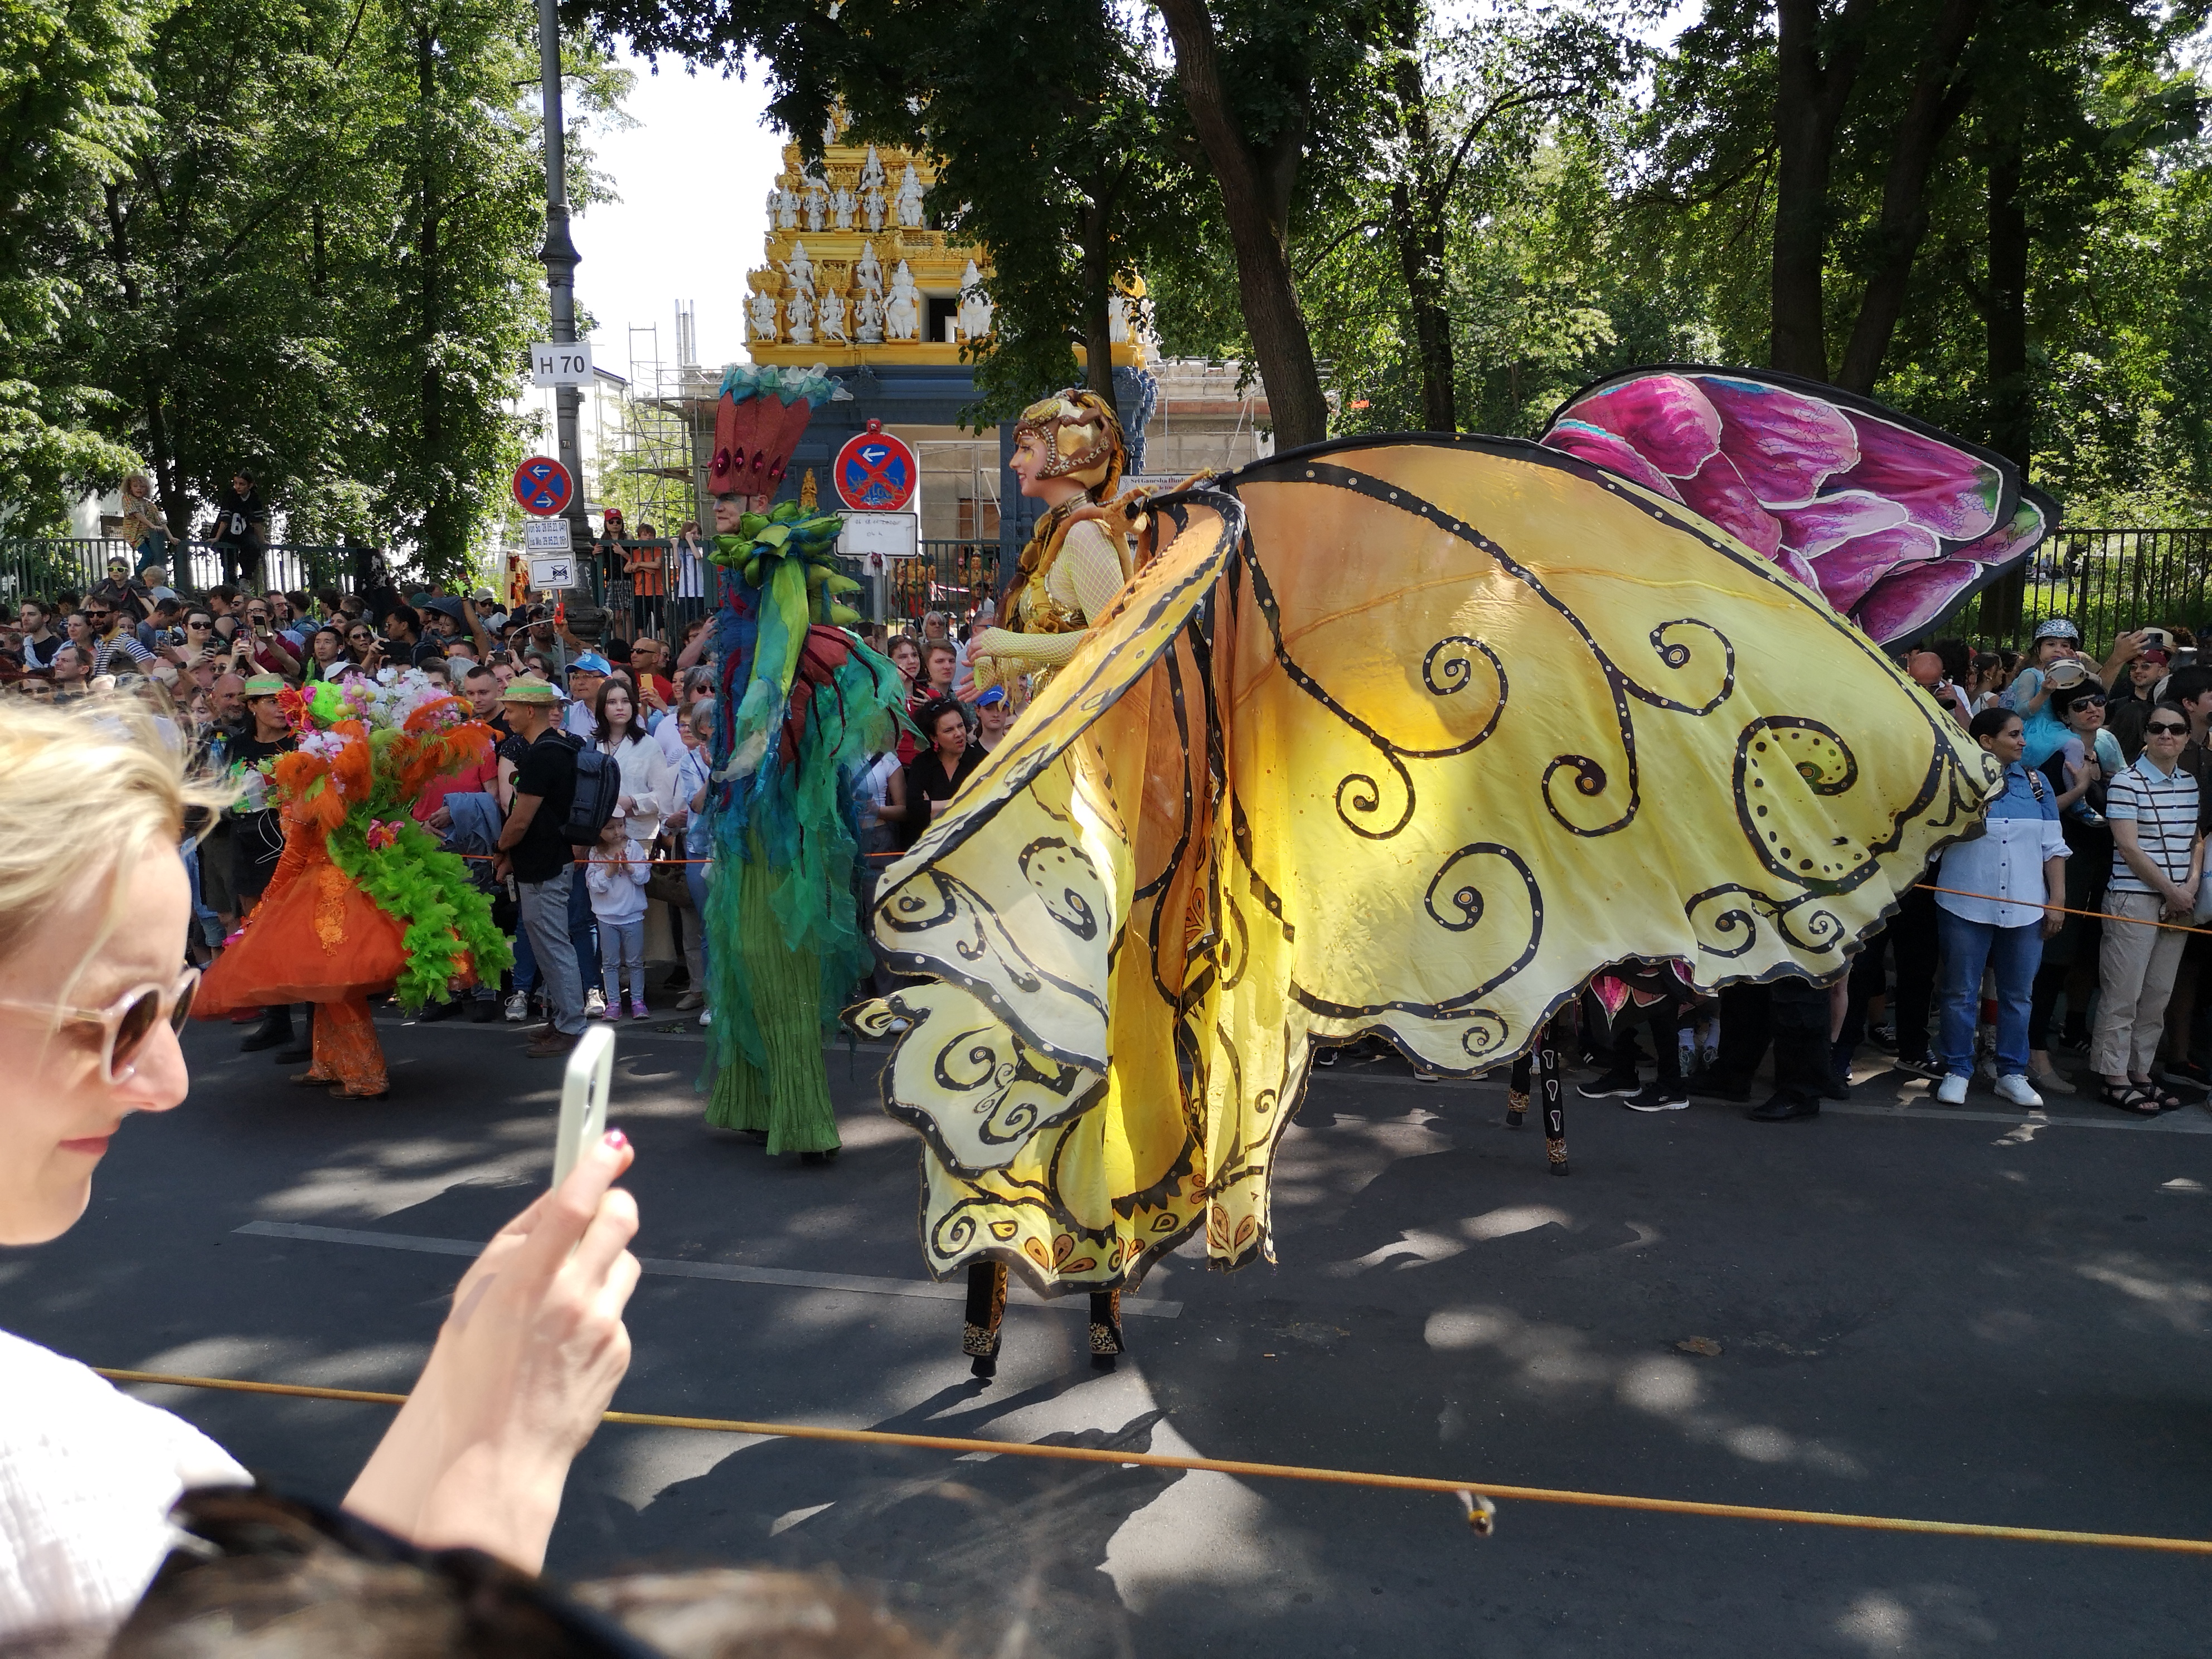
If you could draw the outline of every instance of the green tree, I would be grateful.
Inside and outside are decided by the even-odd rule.
[[[131,463],[131,454],[100,434],[93,422],[105,399],[99,387],[79,374],[62,341],[77,295],[63,271],[105,183],[124,173],[130,149],[148,130],[152,88],[137,67],[164,7],[137,0],[12,0],[0,13],[0,523],[18,532],[50,530],[59,521],[64,489],[112,481]]]

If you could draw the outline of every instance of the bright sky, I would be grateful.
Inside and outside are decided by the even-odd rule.
[[[596,365],[628,376],[630,372],[630,325],[658,325],[660,356],[672,368],[676,362],[675,313],[679,300],[694,302],[700,362],[715,368],[743,357],[744,272],[762,261],[767,227],[765,198],[780,165],[783,136],[761,124],[768,88],[757,70],[741,82],[704,72],[695,76],[665,58],[657,76],[643,58],[628,58],[637,79],[625,108],[637,125],[625,130],[592,129],[584,135],[598,172],[611,179],[618,200],[598,204],[572,222],[572,234],[582,257],[576,276],[578,305],[596,321],[592,338]],[[648,356],[649,343],[640,336],[637,356]]]

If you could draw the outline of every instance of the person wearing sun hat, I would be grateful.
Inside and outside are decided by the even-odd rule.
[[[520,748],[507,816],[497,844],[495,874],[515,880],[521,933],[543,987],[550,1023],[526,1051],[533,1058],[563,1056],[586,1029],[585,984],[572,930],[572,894],[583,884],[574,871],[574,850],[558,833],[568,815],[575,787],[575,747],[559,729],[559,696],[550,684],[531,674],[513,680],[501,693],[502,710]]]

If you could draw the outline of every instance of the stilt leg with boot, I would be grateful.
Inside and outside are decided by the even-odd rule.
[[[1109,1372],[1115,1369],[1117,1357],[1126,1350],[1121,1323],[1121,1292],[1116,1291],[1092,1293],[1090,1297],[1089,1344],[1093,1370]]]
[[[971,1358],[971,1375],[987,1382],[994,1378],[1001,1338],[1001,1328],[1008,1283],[1008,1268],[1000,1262],[973,1263],[969,1267],[962,1350]],[[1118,1310],[1116,1306],[1116,1338],[1118,1342]]]
[[[1550,1025],[1547,1025],[1537,1043],[1534,1077],[1541,1105],[1549,1166],[1553,1176],[1566,1176],[1570,1172],[1564,1129],[1562,1057],[1556,1046]]]

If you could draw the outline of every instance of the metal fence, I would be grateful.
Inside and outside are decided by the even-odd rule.
[[[2081,629],[2086,648],[2101,657],[2118,633],[2153,623],[2185,627],[2201,635],[2212,623],[2212,527],[2059,529],[2030,558],[2017,619],[2004,617],[1996,593],[1986,590],[1940,631],[1990,647],[2021,648],[2041,621],[2055,616],[2068,618]]]
[[[182,593],[197,594],[228,581],[258,591],[337,588],[343,592],[355,586],[356,565],[368,549],[296,544],[266,544],[257,548],[170,539],[159,557],[143,556],[133,544],[118,538],[0,539],[0,597],[12,605],[26,598],[53,599],[63,593],[83,594],[106,579],[110,561],[122,559],[137,573],[143,563],[164,569],[168,585]]]

